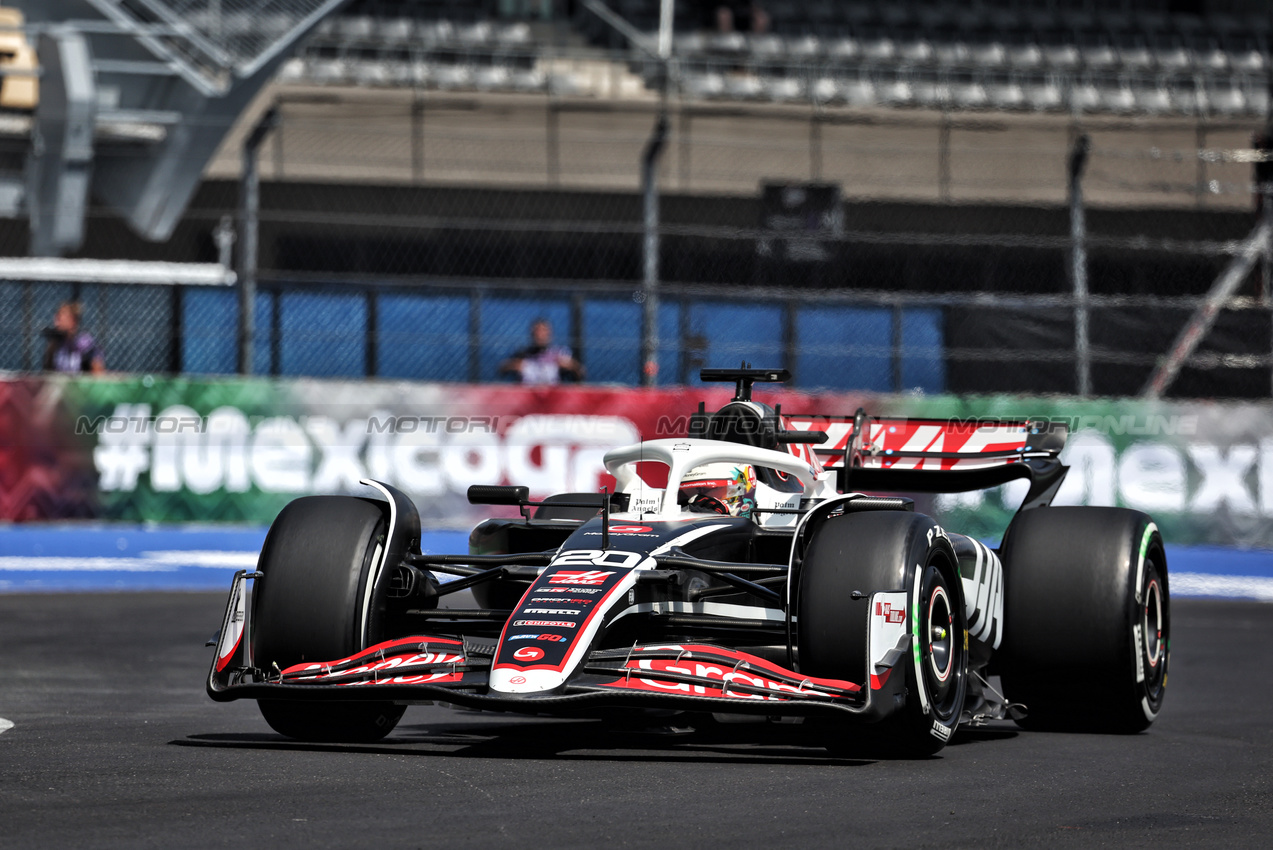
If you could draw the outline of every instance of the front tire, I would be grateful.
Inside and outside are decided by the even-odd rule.
[[[802,563],[796,605],[800,671],[813,675],[845,679],[869,687],[867,634],[871,593],[905,590],[909,599],[918,599],[918,613],[908,601],[908,618],[920,637],[918,654],[908,653],[904,662],[908,699],[893,714],[875,725],[823,725],[828,748],[838,754],[879,754],[894,757],[926,757],[941,750],[959,724],[967,688],[966,620],[956,557],[948,539],[930,518],[908,512],[868,511],[831,518],[815,530]],[[921,686],[928,704],[926,712],[918,692]]]
[[[1017,723],[1027,729],[1133,733],[1147,729],[1162,708],[1167,679],[1170,648],[1170,602],[1165,555],[1160,533],[1147,515],[1127,509],[1095,507],[1049,507],[1025,511],[1012,522],[1002,546],[1005,592],[1004,642],[999,655],[999,667],[1006,697],[1025,706],[1028,715]]]
[[[294,500],[285,507],[270,528],[257,568],[264,575],[256,582],[253,595],[252,642],[254,664],[269,674],[305,661],[329,661],[344,658],[383,640],[388,577],[375,574],[386,545],[386,522],[378,502],[353,497],[315,496]],[[263,717],[277,733],[304,741],[365,742],[378,740],[391,732],[406,708],[387,702],[315,702],[292,700],[258,700]]]

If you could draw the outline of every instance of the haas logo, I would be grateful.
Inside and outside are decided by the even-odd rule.
[[[895,607],[889,603],[885,602],[883,603],[877,602],[875,614],[884,618],[885,622],[893,624],[901,623],[904,621],[905,609],[900,607]]]
[[[544,658],[544,652],[540,649],[533,647],[522,647],[513,653],[514,658],[523,661],[536,661]]]
[[[597,570],[579,571],[562,570],[552,575],[548,582],[554,584],[574,584],[587,586],[603,584],[607,578],[614,572]]]

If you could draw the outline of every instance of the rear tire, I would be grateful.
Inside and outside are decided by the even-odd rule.
[[[305,661],[332,661],[346,657],[383,640],[388,576],[374,575],[386,544],[386,521],[378,502],[351,497],[316,496],[297,499],[287,505],[272,524],[257,567],[264,576],[256,581],[253,594],[252,643],[254,664],[268,674]],[[259,700],[258,705],[269,726],[282,735],[308,741],[363,742],[379,740],[393,729],[406,708],[386,702],[317,702],[286,700]]]
[[[922,758],[940,751],[960,721],[967,687],[967,660],[965,612],[954,552],[948,540],[929,517],[908,512],[871,511],[835,516],[816,529],[802,562],[796,606],[800,671],[816,676],[845,679],[869,687],[867,634],[871,593],[904,590],[910,595],[919,572],[921,634],[935,636],[930,640],[921,640],[918,666],[910,652],[904,662],[908,695],[907,702],[886,719],[874,725],[854,725],[851,721],[822,725],[828,749],[837,754]],[[930,702],[930,713],[925,713],[918,697],[917,681],[921,678]],[[933,730],[936,721],[950,730],[940,738]],[[936,637],[934,629],[940,626],[944,634]]]
[[[1134,733],[1146,729],[1161,711],[1167,678],[1170,648],[1170,605],[1166,562],[1161,537],[1149,517],[1137,511],[1100,507],[1048,507],[1021,513],[1008,529],[1002,549],[1005,590],[1004,641],[997,659],[1006,697],[1025,705],[1028,715],[1017,723],[1026,729]]]

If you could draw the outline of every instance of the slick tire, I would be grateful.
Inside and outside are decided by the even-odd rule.
[[[1001,551],[1004,569],[1005,601],[1004,639],[996,662],[1007,698],[1025,706],[1026,716],[1017,723],[1027,729],[1133,733],[1147,729],[1161,709],[1167,680],[1170,648],[1170,612],[1167,568],[1161,536],[1148,516],[1133,510],[1098,507],[1050,507],[1024,511],[1009,526]]]
[[[854,725],[842,722],[819,724],[828,749],[838,755],[862,755],[901,758],[924,758],[940,751],[959,724],[966,694],[968,653],[963,637],[967,626],[956,557],[950,543],[929,517],[901,511],[868,511],[831,518],[815,530],[802,563],[796,607],[800,671],[816,676],[846,679],[869,687],[867,634],[872,592],[910,590],[919,582],[919,626],[926,635],[939,628],[942,635],[920,641],[918,664],[910,652],[904,662],[908,696],[906,703],[886,719],[873,725]],[[915,682],[921,677],[931,710],[925,714]],[[938,737],[934,723],[944,726],[945,735]]]
[[[305,661],[330,661],[346,657],[383,640],[388,577],[374,575],[386,542],[386,520],[377,502],[352,497],[314,496],[294,500],[283,509],[269,530],[257,568],[264,575],[256,581],[253,594],[252,643],[254,664],[268,674]],[[258,700],[259,707],[268,724],[279,734],[306,741],[361,742],[380,740],[393,729],[406,708],[385,702],[317,702],[290,700]]]

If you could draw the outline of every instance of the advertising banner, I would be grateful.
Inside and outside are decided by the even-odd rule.
[[[368,476],[393,484],[413,496],[428,528],[465,528],[491,512],[468,505],[464,493],[470,484],[523,483],[537,497],[557,492],[594,491],[604,482],[602,457],[608,449],[647,438],[683,436],[700,400],[710,411],[729,401],[732,387],[673,388],[484,386],[363,381],[156,378],[141,376],[99,379],[51,377],[0,381],[0,518],[15,521],[84,518],[149,522],[268,523],[288,500],[309,493],[366,493],[357,480]],[[1148,511],[1171,543],[1273,548],[1273,404],[1244,402],[1154,402],[1025,397],[938,397],[856,394],[807,395],[759,387],[755,396],[788,412],[850,415],[860,406],[875,414],[963,419],[1045,418],[1067,422],[1071,432],[1063,458],[1072,467],[1055,504],[1119,505]],[[990,491],[917,497],[918,508],[967,533],[997,539],[1023,496],[1023,481]]]

